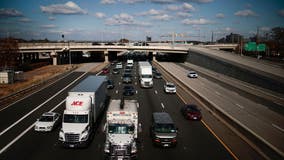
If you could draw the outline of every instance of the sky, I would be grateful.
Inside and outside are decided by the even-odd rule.
[[[284,0],[0,0],[0,38],[9,37],[22,38],[27,40],[36,39],[62,40],[62,35],[64,35],[64,40],[112,41],[117,41],[122,38],[125,38],[133,41],[140,40],[145,40],[147,35],[151,37],[153,41],[167,40],[171,40],[174,34],[176,40],[192,40],[211,41],[212,33],[214,41],[232,33],[240,34],[247,38],[255,35],[258,27],[260,35],[269,32],[272,27],[284,27]]]

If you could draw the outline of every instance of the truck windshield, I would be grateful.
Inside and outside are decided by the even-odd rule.
[[[108,133],[115,134],[133,134],[134,132],[134,127],[133,125],[123,124],[110,124],[108,129]]]
[[[152,75],[143,75],[140,77],[145,78],[152,78]]]
[[[173,124],[156,124],[155,127],[155,132],[160,133],[175,133],[176,131],[176,130]]]
[[[88,117],[87,113],[86,115],[78,115],[64,114],[63,121],[66,123],[88,123]]]

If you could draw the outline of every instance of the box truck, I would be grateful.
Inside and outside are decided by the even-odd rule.
[[[149,88],[153,87],[153,80],[152,67],[150,63],[146,61],[142,61],[138,63],[139,67],[139,74],[140,86],[143,88]]]
[[[95,123],[98,119],[104,109],[107,95],[107,80],[106,76],[89,76],[81,82],[68,92],[68,96],[66,99],[66,107],[63,114],[62,127],[59,133],[59,139],[65,147],[86,147],[90,140],[93,133],[93,128]]]

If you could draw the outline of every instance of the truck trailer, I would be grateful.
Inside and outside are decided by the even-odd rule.
[[[138,135],[138,109],[139,105],[137,100],[125,100],[115,99],[110,101],[109,107],[106,114],[106,123],[104,127],[104,130],[106,134],[106,140],[104,150],[105,154],[108,159],[122,159],[120,160],[129,159],[133,159],[137,157],[137,143],[136,143]]]
[[[107,95],[107,80],[106,76],[89,76],[81,82],[68,92],[68,95],[66,99],[66,107],[63,114],[62,127],[59,133],[59,140],[62,142],[63,146],[72,148],[75,147],[86,147],[90,141],[91,137],[93,133],[93,128],[95,123],[98,119],[104,109]]]
[[[138,63],[139,69],[139,74],[140,86],[143,88],[149,88],[153,87],[153,80],[152,67],[150,63],[146,61],[142,61]]]

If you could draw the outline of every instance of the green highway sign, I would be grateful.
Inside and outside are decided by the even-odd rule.
[[[266,50],[266,45],[264,44],[258,44],[257,47],[257,51],[261,52],[265,52]]]
[[[252,51],[265,52],[266,48],[266,45],[262,43],[257,45],[256,42],[249,42],[244,45],[244,50],[247,51]]]

